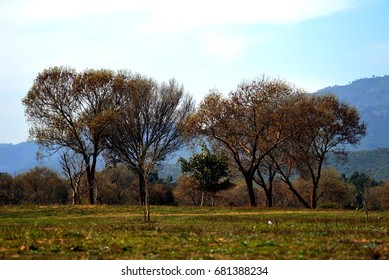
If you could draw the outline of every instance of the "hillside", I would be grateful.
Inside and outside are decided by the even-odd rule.
[[[317,92],[319,94],[328,93],[332,93],[338,96],[341,100],[346,102],[355,107],[359,110],[361,118],[367,125],[367,134],[358,147],[356,147],[356,150],[370,150],[380,148],[389,147],[389,76],[385,76],[381,77],[375,77],[356,80],[347,85],[341,86],[333,86],[322,89]]]
[[[389,148],[380,148],[380,149],[365,151],[353,151],[348,153],[347,161],[343,162],[330,157],[327,162],[327,165],[335,168],[339,174],[344,174],[348,176],[357,171],[362,172],[371,176],[377,180],[389,180]]]
[[[5,172],[9,173],[13,175],[26,171],[36,166],[40,165],[44,166],[48,166],[54,169],[59,169],[58,157],[47,158],[43,160],[38,161],[36,157],[38,149],[38,145],[33,142],[23,142],[18,144],[0,144],[0,172]]]

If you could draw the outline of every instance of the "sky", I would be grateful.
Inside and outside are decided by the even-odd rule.
[[[198,104],[209,91],[216,88],[226,94],[244,80],[250,80],[263,75],[285,80],[311,92],[333,85],[343,85],[360,78],[389,75],[389,0],[241,0],[237,1],[183,0],[109,0],[0,0],[0,143],[19,143],[28,140],[28,126],[21,101],[31,87],[38,73],[52,66],[70,66],[79,71],[94,69],[131,70],[162,82],[173,78],[182,83],[186,91],[193,96]]]

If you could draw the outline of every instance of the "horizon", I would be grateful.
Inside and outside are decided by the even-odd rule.
[[[52,2],[47,0],[17,0],[0,2],[0,20],[3,43],[0,47],[0,57],[4,67],[0,70],[1,92],[0,117],[3,121],[0,125],[0,143],[21,143],[28,140],[28,128],[21,100],[27,93],[38,73],[49,67],[65,65],[79,70],[108,68],[113,70],[126,69],[163,81],[174,78],[199,102],[211,89],[216,88],[225,94],[234,89],[243,80],[252,79],[264,74],[276,78],[280,78],[312,92],[334,85],[344,85],[364,77],[389,75],[389,34],[385,31],[389,24],[388,14],[389,2],[382,0],[297,0],[292,3],[286,0],[264,1],[244,0],[237,3],[233,1],[185,1],[166,0],[162,3],[156,0],[136,1],[111,0],[109,4],[101,0],[79,2],[74,0]]]

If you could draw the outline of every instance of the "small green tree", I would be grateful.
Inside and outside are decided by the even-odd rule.
[[[367,207],[367,206],[369,198],[369,187],[375,187],[379,185],[379,183],[368,175],[362,172],[355,171],[353,174],[351,174],[349,178],[345,178],[346,182],[350,183],[354,186],[356,190],[355,198],[356,208],[358,209],[362,209],[364,206],[366,211]]]
[[[214,154],[209,150],[205,144],[203,144],[201,153],[192,155],[189,160],[185,160],[184,158],[180,158],[179,161],[181,165],[182,172],[187,174],[193,177],[199,189],[204,192],[208,192],[212,194],[212,206],[215,206],[215,201],[217,193],[223,190],[229,189],[235,185],[229,181],[230,178],[228,170],[228,163],[226,155],[222,154],[220,155]]]

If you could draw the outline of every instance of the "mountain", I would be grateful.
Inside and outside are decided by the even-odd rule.
[[[380,148],[380,149],[361,151],[353,151],[349,152],[347,157],[347,161],[338,160],[331,156],[328,159],[326,165],[335,168],[339,174],[344,174],[347,176],[349,176],[356,171],[362,172],[372,177],[376,180],[389,180],[389,148]]]
[[[37,166],[43,166],[48,167],[60,173],[63,172],[59,161],[60,159],[59,154],[55,154],[49,157],[37,160],[37,153],[40,147],[34,142],[23,142],[18,144],[0,144],[0,172],[5,172],[11,174],[13,176],[27,171]],[[177,164],[179,157],[189,158],[191,152],[187,149],[182,149],[173,154],[164,162],[160,168],[159,176],[162,178],[166,178],[172,176],[175,181],[178,177],[180,172],[180,168]],[[105,165],[101,157],[97,165],[98,170],[102,170]]]
[[[355,80],[347,85],[339,86],[338,85],[325,88],[318,91],[317,94],[332,93],[339,97],[339,99],[357,108],[363,121],[367,124],[367,135],[362,140],[360,145],[355,150],[368,150],[380,148],[389,147],[389,76],[377,77],[373,76],[372,78],[366,78]]]
[[[37,159],[38,145],[33,142],[23,142],[18,144],[0,144],[0,172],[6,172],[12,175],[18,174],[26,171],[34,167],[39,166],[46,166],[56,170],[60,170],[59,158],[58,154],[51,157],[40,160]]]

